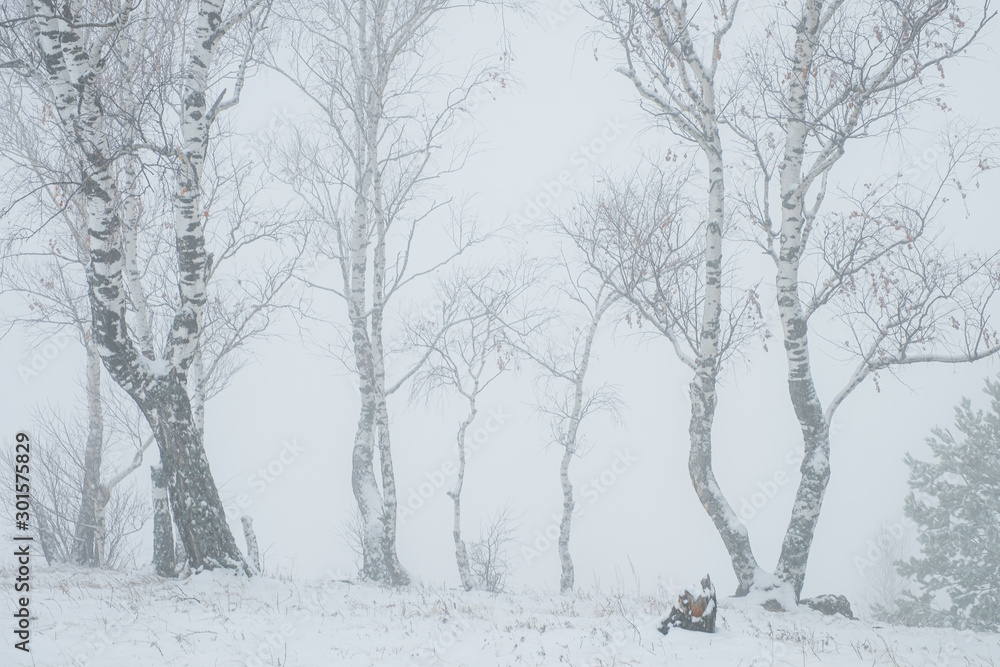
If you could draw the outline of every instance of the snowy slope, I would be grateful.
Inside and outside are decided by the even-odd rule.
[[[33,573],[31,653],[29,657],[7,645],[0,651],[0,666],[33,665],[41,667],[268,666],[304,667],[367,666],[618,665],[700,665],[726,667],[758,665],[884,665],[917,666],[1000,665],[1000,635],[889,627],[822,616],[817,612],[771,613],[727,600],[720,601],[719,631],[714,636],[676,630],[664,638],[653,629],[665,605],[666,590],[657,596],[593,595],[571,599],[556,595],[524,594],[493,595],[423,587],[394,591],[344,581],[304,582],[262,577],[248,580],[212,573],[170,582],[148,575],[48,569]]]

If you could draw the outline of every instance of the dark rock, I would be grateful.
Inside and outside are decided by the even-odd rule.
[[[701,589],[694,592],[686,590],[681,594],[669,613],[660,625],[659,630],[664,636],[671,628],[675,628],[711,633],[715,632],[715,627],[717,612],[717,602],[716,593],[709,576],[701,581]]]
[[[826,615],[833,615],[840,614],[851,620],[857,620],[854,616],[849,602],[845,596],[841,595],[826,594],[810,598],[800,600],[800,604],[805,605],[812,609],[820,612]]]

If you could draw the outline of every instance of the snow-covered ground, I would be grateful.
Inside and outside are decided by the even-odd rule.
[[[9,640],[0,652],[0,666],[33,665],[40,667],[269,666],[302,667],[377,666],[465,666],[550,665],[554,666],[701,665],[728,667],[759,665],[859,665],[932,666],[1000,665],[1000,635],[930,629],[899,628],[824,616],[812,611],[777,613],[746,607],[730,599],[720,600],[719,631],[711,635],[674,630],[664,638],[654,628],[666,608],[668,591],[650,595],[591,594],[573,598],[544,594],[485,594],[426,587],[392,590],[343,581],[310,582],[264,577],[248,580],[211,572],[173,582],[137,573],[96,573],[82,570],[44,569],[33,573],[31,607],[33,617],[30,656],[12,649]]]

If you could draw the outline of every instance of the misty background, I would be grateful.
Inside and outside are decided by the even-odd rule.
[[[508,252],[517,252],[517,225],[569,208],[578,192],[589,192],[604,172],[625,173],[645,153],[677,144],[638,108],[633,85],[615,71],[615,47],[589,34],[595,21],[569,2],[539,5],[533,17],[484,11],[446,16],[437,45],[442,62],[466,63],[470,53],[496,59],[501,22],[509,37],[510,79],[475,92],[454,140],[476,136],[478,146],[462,170],[446,178],[446,186],[490,228],[510,223]],[[586,453],[572,464],[582,515],[575,519],[572,544],[578,587],[685,585],[710,572],[721,593],[730,595],[737,585],[725,548],[693,491],[687,469],[690,371],[680,364],[665,340],[614,316],[601,325],[589,382],[616,384],[623,404],[620,424],[600,412],[585,422]],[[357,424],[358,398],[353,375],[303,337],[290,317],[275,325],[270,339],[254,342],[251,359],[229,388],[207,405],[205,445],[232,527],[238,532],[240,513],[251,514],[268,570],[308,577],[354,574],[356,565],[337,528],[357,510],[351,490],[351,449]],[[998,373],[996,359],[970,365],[910,367],[861,386],[838,411],[832,429],[832,475],[811,555],[803,596],[829,592],[855,595],[862,580],[858,566],[879,523],[901,521],[906,485],[905,451],[923,457],[930,428],[951,425],[954,405],[965,395],[980,403],[981,378]],[[787,397],[786,369],[773,297],[773,273],[752,248],[743,250],[740,266],[763,277],[759,291],[774,339],[749,345],[747,357],[725,369],[713,441],[715,470],[726,496],[746,523],[762,567],[771,570],[785,529],[797,480],[802,437]],[[554,538],[561,505],[558,446],[547,445],[548,429],[537,411],[535,373],[526,365],[489,388],[482,396],[463,492],[466,532],[476,537],[479,523],[509,505],[518,526],[511,586],[558,591],[559,562]],[[463,409],[455,401],[410,402],[405,388],[389,398],[400,514],[398,550],[401,562],[418,581],[458,585],[451,534],[451,501],[436,480],[446,462],[458,460],[452,447]],[[909,120],[908,145],[874,139],[858,143],[833,173],[845,188],[858,179],[915,165],[934,168],[936,134],[957,118],[989,125],[997,121],[1000,30],[992,23],[979,46],[946,68],[950,111],[924,112]],[[81,410],[84,350],[73,338],[36,341],[15,328],[0,341],[0,420],[7,435],[35,428],[29,412],[41,402]],[[255,142],[291,123],[303,108],[294,90],[277,75],[263,69],[249,80],[234,123]],[[988,171],[966,202],[968,212],[955,211],[944,227],[958,246],[1000,248],[1000,181]],[[846,381],[851,369],[817,338],[811,351],[821,398],[827,399]],[[434,297],[413,289],[403,299],[419,310]],[[5,314],[24,308],[17,295],[0,295]],[[596,501],[591,502],[583,485],[603,475]],[[574,184],[557,192],[559,173],[570,171]],[[310,268],[317,277],[334,268],[321,262]],[[134,475],[144,490],[149,482],[144,466]],[[343,308],[330,305],[329,318],[341,321]],[[147,452],[145,464],[156,462],[155,448]],[[143,533],[148,556],[152,537]],[[420,242],[433,246],[433,233]]]

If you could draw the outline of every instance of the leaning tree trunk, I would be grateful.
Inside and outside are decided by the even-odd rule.
[[[778,286],[778,300],[784,335],[788,369],[788,385],[789,395],[803,436],[804,456],[800,468],[801,476],[775,574],[793,587],[797,600],[800,595],[804,582],[808,558],[819,517],[826,488],[830,478],[830,450],[829,427],[813,381],[808,348],[808,329],[800,304],[796,274],[799,261],[790,253],[782,252],[779,261],[788,261],[779,271]]]
[[[784,152],[780,175],[782,218],[776,282],[778,304],[786,353],[789,395],[803,436],[804,456],[800,469],[801,477],[775,574],[792,588],[798,601],[803,586],[808,558],[830,473],[829,427],[814,384],[808,349],[808,322],[802,308],[798,286],[799,267],[810,229],[805,212],[805,191],[808,185],[802,180],[803,160],[809,130],[805,119],[809,78],[815,49],[814,37],[819,24],[819,7],[808,3],[805,19],[797,29],[793,66],[790,74],[787,104],[789,109]]]
[[[92,342],[88,342],[86,348],[86,390],[88,410],[88,433],[84,457],[84,473],[80,503],[76,520],[72,560],[77,564],[90,567],[103,567],[103,509],[104,503],[100,502],[101,490],[101,472],[104,434],[103,423],[103,408],[101,400],[101,359]]]
[[[690,447],[689,456],[689,474],[699,499],[712,520],[726,547],[738,582],[737,595],[746,595],[752,587],[759,568],[751,547],[748,532],[726,499],[714,475],[712,456],[712,432],[717,401],[717,378],[719,369],[722,286],[722,228],[724,223],[725,185],[721,140],[713,117],[706,120],[706,124],[712,131],[712,140],[704,147],[709,163],[709,216],[705,231],[704,271],[705,275],[703,314],[695,376],[690,385],[691,415],[689,426]]]
[[[195,570],[223,567],[250,573],[227,522],[223,505],[207,460],[199,431],[193,420],[185,386],[175,378],[152,387],[148,400],[140,404],[153,430],[160,452],[161,462],[169,490],[172,514],[188,559],[188,566]]]
[[[105,132],[105,104],[98,88],[106,55],[99,49],[108,43],[89,44],[77,27],[72,7],[45,0],[32,0],[32,25],[54,100],[55,111],[79,150],[83,173],[80,191],[86,214],[90,252],[87,274],[92,321],[92,341],[111,377],[134,399],[154,431],[169,487],[174,517],[193,568],[228,567],[245,571],[246,567],[226,521],[223,506],[209,468],[202,441],[194,425],[184,380],[198,341],[202,314],[206,302],[207,272],[200,181],[211,124],[205,96],[213,52],[220,34],[221,1],[201,0],[181,101],[181,137],[174,197],[179,303],[167,342],[167,369],[151,367],[148,359],[138,352],[126,321],[124,231],[119,209],[122,200],[114,175],[114,157]],[[131,6],[121,8],[117,28],[126,26]]]

